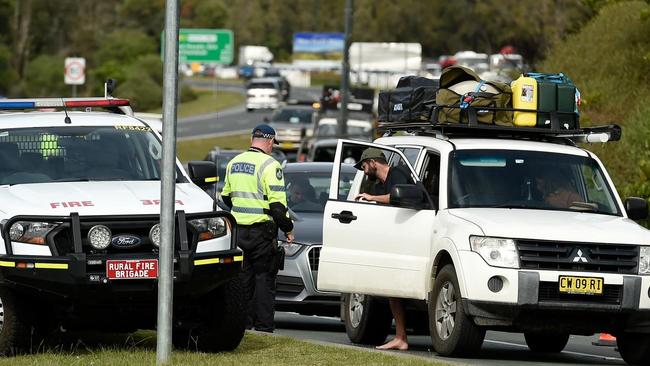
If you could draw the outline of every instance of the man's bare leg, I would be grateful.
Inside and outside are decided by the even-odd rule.
[[[375,347],[378,349],[383,350],[388,350],[392,349],[397,350],[408,350],[408,344],[406,330],[405,315],[404,308],[402,304],[401,299],[397,298],[389,298],[389,302],[392,314],[395,320],[396,330],[396,334],[395,338],[383,345]]]

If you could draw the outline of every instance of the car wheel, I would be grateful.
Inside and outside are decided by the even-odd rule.
[[[189,348],[207,352],[230,351],[236,349],[244,336],[246,321],[245,303],[243,287],[239,278],[235,277],[219,288],[202,298],[199,313],[199,327],[192,329],[175,329],[172,335],[172,342],[176,348],[183,349]]]
[[[650,334],[629,333],[624,333],[616,334],[618,350],[625,362],[631,365],[646,365],[650,364]]]
[[[6,356],[20,354],[30,351],[31,347],[34,328],[28,320],[24,307],[21,307],[13,292],[6,288],[0,286],[0,355]]]
[[[436,276],[432,292],[431,300],[428,305],[430,333],[434,349],[442,356],[470,356],[478,351],[482,345],[485,334],[485,330],[477,326],[473,322],[465,313],[461,301],[461,296],[457,278],[453,265],[446,265]]]
[[[354,343],[376,345],[383,343],[386,339],[390,330],[392,322],[392,315],[386,299],[356,293],[354,294],[344,294],[345,324],[346,332],[350,340]]]
[[[524,336],[529,349],[534,352],[555,353],[561,352],[567,344],[569,339],[569,334],[563,333],[541,332],[525,332]]]

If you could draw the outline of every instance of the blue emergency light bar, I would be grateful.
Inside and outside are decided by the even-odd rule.
[[[21,110],[47,108],[62,108],[66,107],[71,108],[98,107],[110,107],[129,106],[130,104],[129,99],[107,98],[40,98],[36,99],[0,99],[0,110]]]

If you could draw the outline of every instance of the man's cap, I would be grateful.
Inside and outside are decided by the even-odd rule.
[[[386,157],[385,156],[380,149],[370,147],[366,149],[365,149],[362,154],[360,159],[354,166],[357,170],[362,170],[361,166],[364,161],[370,159],[380,159],[386,161]]]
[[[253,129],[252,134],[253,137],[271,139],[273,139],[274,143],[274,144],[278,144],[277,140],[275,139],[276,133],[274,129],[270,126],[267,124],[260,124]]]

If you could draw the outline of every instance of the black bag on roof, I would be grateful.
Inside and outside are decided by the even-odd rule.
[[[378,120],[382,122],[426,121],[430,119],[431,106],[435,101],[436,90],[438,89],[438,80],[429,79],[416,76],[407,76],[400,79],[396,89],[379,92],[378,109]]]
[[[439,79],[431,79],[423,77],[412,75],[408,75],[410,76],[405,76],[400,78],[397,84],[397,88],[408,87],[416,88],[417,87],[425,87],[438,89],[439,85]]]

